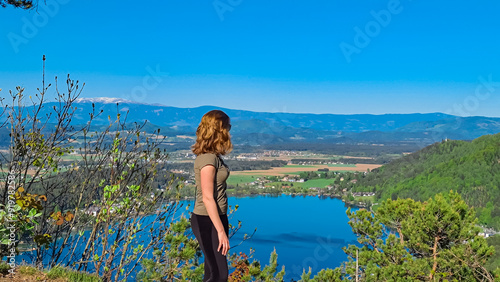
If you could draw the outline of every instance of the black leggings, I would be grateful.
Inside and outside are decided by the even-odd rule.
[[[209,216],[199,215],[192,213],[190,219],[193,232],[201,248],[205,258],[204,263],[204,277],[203,281],[215,282],[215,281],[228,281],[228,265],[226,257],[219,252],[217,250],[219,244],[218,233]],[[219,215],[227,236],[229,231],[228,220],[226,213],[225,215]]]

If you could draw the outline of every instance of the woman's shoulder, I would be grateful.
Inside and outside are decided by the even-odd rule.
[[[215,166],[216,167],[218,167],[218,157],[216,154],[212,153],[203,153],[198,155],[197,154],[194,165],[195,167],[199,167],[207,164],[211,164]]]

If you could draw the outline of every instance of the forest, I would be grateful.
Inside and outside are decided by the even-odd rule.
[[[444,140],[429,146],[417,152],[410,154],[374,170],[365,177],[361,178],[354,187],[352,191],[368,191],[375,192],[378,200],[406,198],[422,201],[439,193],[446,193],[452,190],[458,192],[469,206],[474,207],[480,224],[500,230],[500,134],[482,136],[470,142],[454,140]]]

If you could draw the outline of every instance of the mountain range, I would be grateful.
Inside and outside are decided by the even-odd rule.
[[[117,98],[99,97],[101,98],[78,98],[74,104],[76,108],[72,121],[73,125],[83,124],[87,123],[94,104],[96,113],[103,109],[102,115],[94,119],[93,124],[98,127],[109,124],[108,116],[114,119],[118,112],[129,123],[146,123],[146,131],[152,131],[159,127],[163,134],[175,136],[180,135],[194,136],[197,127],[203,115],[210,110],[217,109],[222,110],[230,116],[232,125],[231,133],[234,143],[250,145],[302,142],[309,142],[355,144],[361,143],[366,144],[375,143],[379,144],[406,143],[418,144],[424,146],[445,139],[471,140],[485,134],[492,134],[500,132],[500,118],[476,116],[472,117],[461,117],[440,113],[384,114],[380,115],[368,114],[329,114],[262,112],[222,108],[215,106],[203,106],[191,108],[183,108],[156,104],[139,103]],[[43,117],[53,111],[53,107],[59,107],[59,102],[46,102],[40,113]],[[0,117],[0,121],[7,119],[5,115]],[[49,121],[55,123],[54,114]]]

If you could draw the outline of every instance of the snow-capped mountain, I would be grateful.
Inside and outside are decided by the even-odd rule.
[[[92,98],[77,98],[76,101],[78,103],[92,103],[113,104],[120,103],[135,104],[149,105],[160,106],[165,106],[165,105],[158,103],[143,103],[125,99],[112,97],[96,97]]]

